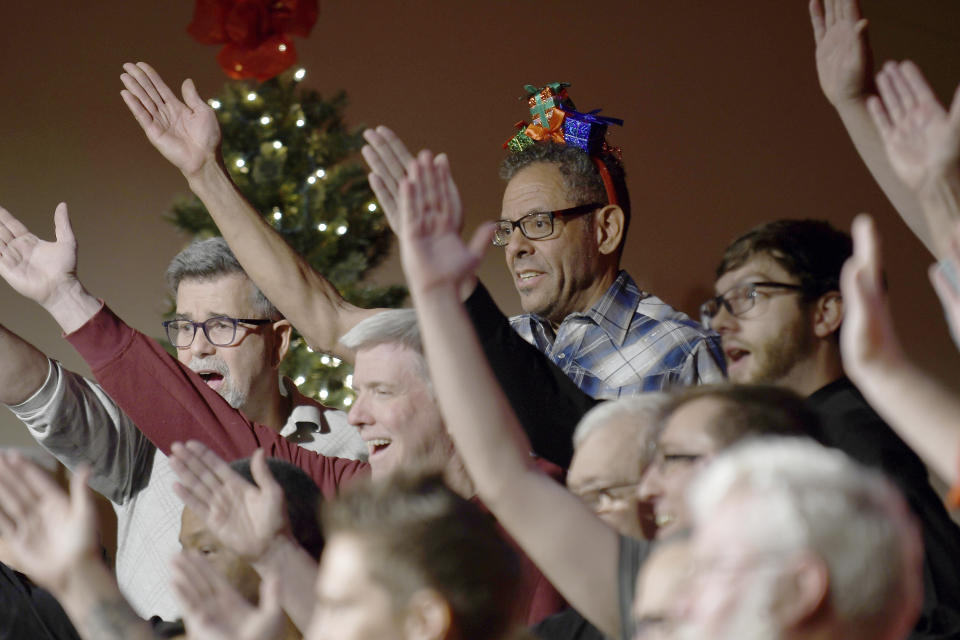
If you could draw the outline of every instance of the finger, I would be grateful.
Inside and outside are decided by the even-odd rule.
[[[872,278],[877,279],[882,269],[882,264],[880,242],[874,221],[868,214],[859,214],[853,221],[851,232],[854,245],[853,252]],[[873,285],[878,283],[873,281]]]
[[[377,130],[368,129],[364,133],[364,137],[369,144],[370,150],[378,161],[376,167],[371,164],[371,168],[378,172],[382,177],[393,181],[396,185],[404,177],[406,166],[412,158],[407,152],[406,157],[402,159],[398,156],[387,139]]]
[[[201,97],[192,79],[186,78],[182,84],[181,91],[186,105],[195,111],[201,110],[212,109]]]
[[[17,237],[29,234],[30,232],[28,228],[8,211],[2,207],[0,207],[0,226],[5,227],[11,235],[11,239]]]
[[[417,161],[424,207],[426,211],[430,211],[434,218],[434,222],[440,221],[437,214],[441,212],[439,194],[433,163],[433,156],[431,152],[427,150],[423,150],[418,154]]]
[[[916,102],[927,104],[932,103],[939,104],[938,100],[919,67],[910,60],[905,60],[899,66],[900,74],[906,87],[908,87],[911,95]]]
[[[825,24],[828,29],[834,25],[836,21],[835,0],[824,0],[825,18]]]
[[[198,554],[187,550],[172,556],[170,560],[171,582],[176,596],[185,609],[196,611],[196,607],[210,595],[210,589],[205,589],[206,583],[196,568],[198,562],[202,562],[203,558]]]
[[[889,66],[890,74],[891,86],[898,96],[905,116],[913,108],[916,103],[916,96],[910,83],[908,82],[900,65],[894,63]]]
[[[954,127],[960,127],[960,86],[955,91],[952,102],[950,107],[949,118]]]
[[[808,6],[816,43],[818,43],[823,39],[826,29],[824,12],[822,4],[822,0],[810,0]]]
[[[400,202],[401,224],[404,235],[416,235],[421,231],[419,210],[415,210],[415,188],[412,175],[400,181]]]
[[[903,119],[904,115],[904,108],[899,94],[894,85],[893,78],[892,63],[887,63],[877,75],[877,88],[891,122],[895,125]]]
[[[15,520],[19,520],[28,516],[39,500],[39,495],[29,483],[39,480],[41,484],[45,478],[37,478],[33,471],[38,471],[16,454],[11,453],[0,457],[0,507],[11,517]]]
[[[70,498],[72,510],[77,514],[86,518],[92,513],[93,505],[88,485],[91,475],[91,471],[89,465],[83,464],[71,475],[69,484],[70,492]]]
[[[396,213],[398,205],[395,196],[396,188],[390,189],[381,177],[375,173],[371,173],[367,175],[369,183],[384,213],[391,225]]]
[[[128,64],[123,65],[127,73],[121,74],[121,81],[126,89],[134,96],[135,96],[145,109],[155,118],[159,117],[159,96],[154,97],[146,88],[140,78],[146,79],[143,73],[134,65]]]
[[[272,473],[267,462],[265,453],[263,449],[257,449],[252,456],[250,463],[251,474],[258,487],[263,491],[274,495],[278,494],[281,490],[279,485]]]
[[[186,443],[186,448],[191,449],[199,455],[203,463],[211,473],[215,476],[217,485],[233,483],[238,480],[245,483],[231,467],[211,449],[207,447],[202,443],[198,441],[191,440]]]
[[[371,169],[373,174],[377,175],[385,186],[394,194],[397,192],[399,179],[403,177],[395,178],[391,171],[384,162],[383,158],[373,145],[368,144],[361,147],[361,154],[368,165]]]
[[[55,235],[57,242],[72,245],[76,245],[76,239],[69,216],[68,208],[65,202],[60,202],[56,208],[54,213]]]
[[[867,100],[867,107],[874,123],[883,139],[887,140],[894,134],[894,126],[880,98],[876,96],[870,96]]]
[[[142,70],[149,79],[150,83],[158,93],[162,102],[166,103],[175,104],[180,102],[178,98],[163,80],[157,71],[147,63],[141,61],[135,65]]]
[[[434,160],[434,165],[437,176],[437,184],[443,195],[443,199],[446,207],[450,214],[450,221],[452,228],[459,233],[462,228],[462,206],[457,187],[452,177],[448,157],[444,154],[440,154]]]
[[[154,125],[154,120],[153,116],[131,92],[125,89],[120,92],[122,98],[137,121],[144,130],[147,130]]]
[[[492,245],[493,238],[496,228],[496,223],[491,221],[482,224],[475,230],[468,245],[470,251],[474,256],[478,265]]]
[[[379,125],[376,129],[377,134],[386,142],[393,157],[395,157],[401,170],[413,159],[413,155],[409,151],[397,135],[389,128],[383,125]]]

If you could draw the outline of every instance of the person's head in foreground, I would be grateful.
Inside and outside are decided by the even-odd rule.
[[[570,313],[588,310],[615,280],[630,218],[630,203],[623,166],[617,152],[608,147],[604,139],[608,124],[623,124],[619,120],[594,117],[575,111],[562,82],[541,88],[527,87],[533,123],[504,146],[512,151],[501,164],[500,175],[507,182],[494,244],[504,247],[506,260],[525,312],[537,314],[556,326]]]
[[[317,514],[322,497],[314,481],[301,469],[287,462],[271,458],[266,461],[272,475],[282,489],[288,519],[293,537],[312,557],[319,558],[324,546],[324,538]],[[181,521],[180,540],[183,549],[200,552],[220,574],[225,576],[235,589],[250,602],[257,603],[259,596],[260,576],[250,564],[223,544],[206,527],[202,519],[188,507],[184,507]],[[248,482],[256,485],[251,472],[249,458],[230,463],[230,467]]]
[[[384,640],[486,640],[503,638],[517,623],[517,586],[521,580],[518,557],[497,531],[491,518],[446,487],[441,477],[395,474],[387,481],[373,482],[351,488],[335,501],[324,504],[322,519],[327,542],[316,584],[317,606],[306,637],[310,640],[357,640],[373,638]]]
[[[633,640],[675,640],[678,622],[676,615],[676,602],[681,596],[689,580],[692,568],[690,562],[689,539],[686,531],[680,533],[657,543],[644,563],[637,577],[637,586],[633,603],[634,633]]]
[[[195,371],[234,408],[262,419],[258,414],[279,401],[280,393],[278,368],[289,347],[291,326],[249,278],[223,239],[218,237],[192,243],[172,260],[166,273],[167,284],[177,300],[175,318],[164,323],[168,340],[176,347],[178,359]]]
[[[382,312],[360,322],[340,339],[341,344],[356,352],[353,380],[356,397],[347,418],[359,431],[361,438],[367,443],[372,474],[377,480],[397,470],[447,470],[449,483],[452,468],[463,468],[447,433],[433,392],[414,309],[396,309]]]
[[[715,297],[701,305],[701,317],[703,324],[721,334],[729,379],[734,382],[784,386],[806,396],[840,376],[839,329],[844,314],[839,286],[841,268],[853,251],[850,236],[824,221],[808,220],[779,220],[756,227],[733,242],[727,249],[716,272]]]
[[[808,440],[779,438],[752,441],[718,457],[693,484],[690,494],[693,527],[690,551],[696,571],[678,607],[684,621],[683,638],[702,640],[800,639],[899,640],[907,635],[919,614],[922,597],[922,542],[917,524],[900,493],[878,473],[859,465],[838,450],[824,448]]]
[[[760,436],[802,436],[819,437],[819,420],[804,404],[803,399],[791,391],[780,387],[736,385],[717,385],[688,388],[676,393],[665,410],[654,456],[638,487],[640,500],[648,503],[653,511],[657,528],[656,537],[661,538],[687,528],[689,523],[685,494],[690,483],[717,453],[746,438]]]
[[[668,394],[652,392],[601,403],[585,414],[574,432],[574,453],[567,477],[568,488],[586,502],[596,514],[621,534],[638,539],[648,537],[647,532],[652,533],[652,513],[647,509],[641,510],[637,489],[640,480],[651,459],[660,413],[670,400]]]

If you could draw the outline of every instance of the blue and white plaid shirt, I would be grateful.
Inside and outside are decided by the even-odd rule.
[[[515,331],[545,354],[586,393],[598,399],[610,399],[642,392],[663,390],[669,387],[721,382],[725,379],[725,364],[719,336],[652,295],[642,291],[625,271],[620,271],[615,281],[600,300],[587,311],[568,314],[555,334],[548,321],[534,314],[523,314],[509,319]]]

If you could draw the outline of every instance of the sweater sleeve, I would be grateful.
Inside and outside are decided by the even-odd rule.
[[[159,344],[128,326],[105,305],[88,322],[66,337],[91,368],[97,380],[151,442],[168,456],[173,442],[192,439],[201,441],[219,456],[227,461],[250,456],[257,448],[264,448],[267,455],[288,461],[300,467],[312,477],[326,497],[334,495],[341,482],[367,472],[368,465],[358,461],[324,457],[291,443],[269,428],[249,421],[241,412],[233,408],[195,373],[170,356]]]
[[[573,454],[572,436],[581,416],[599,402],[580,390],[568,376],[542,353],[516,333],[481,283],[466,302],[465,306],[480,340],[483,349],[499,382],[530,441],[534,453],[563,468],[568,467]]]

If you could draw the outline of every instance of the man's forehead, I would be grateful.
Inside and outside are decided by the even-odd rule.
[[[734,287],[749,282],[770,281],[788,283],[794,283],[797,279],[769,254],[765,253],[760,253],[753,255],[741,265],[726,272],[717,279],[714,287],[717,294],[722,294]]]
[[[516,173],[507,184],[503,198],[501,215],[503,219],[515,220],[532,212],[557,210],[567,208],[576,204],[570,196],[562,173],[556,164],[548,162],[536,162],[525,167]]]
[[[251,280],[243,274],[226,274],[209,278],[192,278],[184,279],[179,283],[176,294],[177,312],[226,313],[242,313],[246,315],[253,307],[253,285]]]

